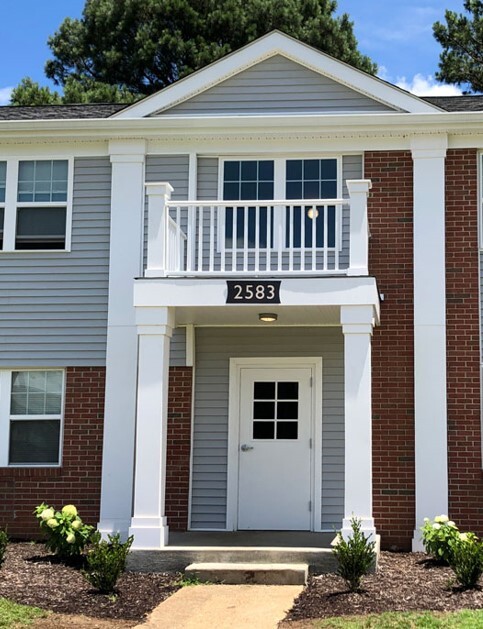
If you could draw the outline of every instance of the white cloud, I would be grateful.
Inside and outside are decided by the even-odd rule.
[[[454,96],[461,95],[462,91],[457,86],[439,83],[436,81],[432,75],[425,76],[419,73],[409,80],[404,77],[398,77],[395,85],[418,96]]]
[[[9,104],[11,96],[13,89],[13,87],[7,87],[3,88],[0,88],[0,105],[5,105]]]

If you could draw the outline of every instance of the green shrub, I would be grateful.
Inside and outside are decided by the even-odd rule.
[[[450,521],[446,515],[441,515],[434,518],[434,522],[427,518],[424,519],[424,524],[421,529],[423,542],[426,552],[435,558],[449,564],[450,563],[454,545],[459,539],[459,532],[454,522]]]
[[[93,530],[92,526],[84,524],[77,511],[75,505],[67,505],[63,507],[61,511],[56,511],[51,507],[44,503],[35,508],[34,512],[39,522],[41,530],[47,535],[46,546],[50,550],[63,559],[67,559],[79,556],[90,539]]]
[[[0,568],[3,563],[5,558],[6,549],[8,544],[8,536],[6,532],[2,530],[0,530]]]
[[[471,533],[460,533],[457,541],[453,544],[450,565],[454,572],[459,583],[465,588],[474,588],[477,586],[479,579],[483,573],[483,542],[479,540],[475,534]]]
[[[346,542],[340,532],[337,534],[336,543],[333,549],[333,554],[337,557],[338,563],[338,573],[346,582],[352,592],[359,590],[363,576],[367,574],[373,565],[376,557],[375,548],[375,541],[369,541],[369,538],[362,533],[361,528],[361,520],[353,517],[351,521],[352,534]]]
[[[112,535],[108,535],[109,541],[101,540],[101,535],[97,532],[92,537],[93,545],[87,555],[87,567],[84,572],[84,576],[92,586],[102,593],[108,594],[113,592],[118,579],[121,574],[125,569],[126,559],[133,541],[133,536],[129,537],[127,541],[122,544],[119,534]]]

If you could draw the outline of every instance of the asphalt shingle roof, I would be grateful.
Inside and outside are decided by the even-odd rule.
[[[452,112],[460,112],[464,111],[468,112],[477,111],[483,111],[483,95],[470,95],[466,96],[456,96],[422,97],[422,99],[447,111]]]
[[[108,118],[126,107],[126,104],[79,104],[75,105],[18,106],[0,106],[0,120],[44,120],[67,119],[93,119]],[[462,112],[483,111],[483,95],[471,95],[467,96],[460,96],[422,97],[422,99],[448,112]]]
[[[108,118],[127,106],[124,104],[80,104],[76,105],[56,105],[34,106],[0,106],[0,120],[43,120],[66,119],[81,119]]]

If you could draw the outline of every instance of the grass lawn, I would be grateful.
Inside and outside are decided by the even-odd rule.
[[[34,619],[48,616],[48,612],[39,608],[16,604],[6,599],[0,598],[0,629],[8,629],[29,626]]]
[[[448,613],[430,612],[390,612],[365,616],[345,617],[332,618],[307,622],[307,628],[320,629],[401,629],[411,629],[415,628],[430,629],[479,629],[483,627],[483,610],[464,610],[457,612]]]

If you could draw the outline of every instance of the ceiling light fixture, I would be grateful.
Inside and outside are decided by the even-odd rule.
[[[308,218],[313,220],[315,219],[319,216],[319,212],[316,208],[312,207],[308,209],[307,214]]]
[[[260,313],[259,316],[259,320],[265,322],[273,322],[277,321],[278,317],[278,315],[274,313]]]

